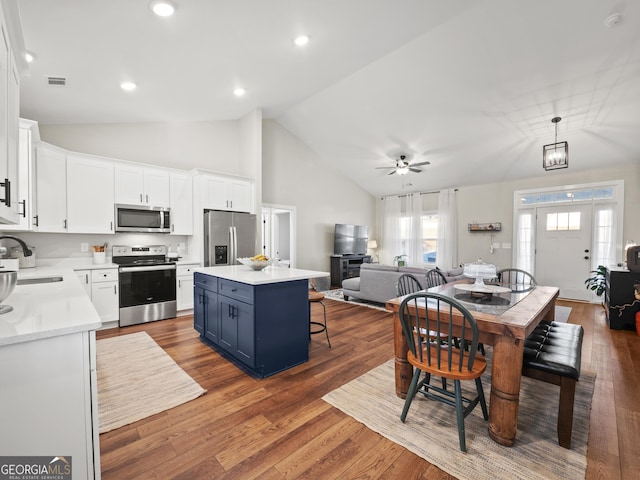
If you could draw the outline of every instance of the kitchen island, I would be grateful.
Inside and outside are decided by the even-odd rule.
[[[308,283],[310,278],[327,277],[329,273],[325,272],[270,266],[261,271],[255,271],[243,265],[207,267],[196,269],[194,276],[194,327],[200,334],[202,340],[246,372],[258,378],[263,378],[308,361],[309,321]]]
[[[18,281],[36,277],[35,283],[16,286],[12,294],[1,303],[14,309],[0,316],[0,423],[2,430],[0,437],[0,452],[6,456],[47,456],[66,455],[72,462],[72,478],[100,479],[100,456],[98,429],[95,332],[102,324],[99,316],[75,273],[70,268],[39,269],[39,276],[28,270],[18,272]]]

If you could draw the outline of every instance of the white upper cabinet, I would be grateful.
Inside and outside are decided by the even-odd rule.
[[[1,4],[0,5],[0,223],[7,224],[18,224],[17,184],[18,160],[18,148],[19,96],[19,76],[11,46],[7,26]]]
[[[67,153],[67,233],[114,233],[114,165],[113,161],[80,154]]]
[[[224,210],[253,213],[253,182],[248,179],[235,178],[212,175],[200,175],[198,178],[200,199],[203,209],[210,209]]]
[[[34,230],[41,232],[63,233],[67,231],[67,201],[66,194],[67,190],[66,165],[66,151],[45,143],[41,143],[36,146],[36,189],[36,209],[34,217]]]
[[[171,211],[171,234],[180,235],[193,235],[193,188],[192,175],[188,173],[171,172],[170,177],[170,191],[171,199],[170,203]]]
[[[35,153],[35,149],[34,145],[39,139],[39,135],[37,122],[20,118],[20,126],[18,134],[19,141],[18,156],[19,161],[17,174],[18,178],[16,191],[17,195],[16,201],[18,214],[18,223],[14,225],[3,225],[2,229],[6,231],[29,231],[33,229],[33,217],[35,210],[34,204],[35,198],[35,167],[34,163]]]
[[[162,207],[170,207],[170,175],[168,170],[127,163],[115,163],[115,203],[121,204],[138,205],[144,205]]]

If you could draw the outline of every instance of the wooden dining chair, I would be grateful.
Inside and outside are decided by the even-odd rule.
[[[480,356],[476,356],[478,343],[479,329],[471,313],[455,299],[438,294],[425,292],[419,292],[410,295],[402,300],[399,311],[403,332],[409,348],[406,359],[414,368],[414,374],[408,390],[403,410],[401,414],[401,421],[405,422],[408,411],[416,394],[421,393],[426,397],[455,407],[460,449],[466,453],[466,445],[464,419],[480,402],[484,419],[488,421],[488,411],[480,376],[486,371],[486,361]],[[430,384],[431,375],[436,375],[454,381],[454,392]],[[461,385],[462,380],[475,380],[476,396],[471,399],[462,396]],[[441,341],[442,337],[451,338],[454,332],[454,321],[461,327],[455,329],[457,337],[464,343],[469,342],[470,349],[457,349],[451,342]],[[436,334],[436,341],[425,341],[424,331]],[[424,371],[424,378],[419,379]]]
[[[398,279],[396,287],[396,292],[398,297],[421,291],[423,288],[418,279],[418,278],[411,274],[406,273],[401,275]],[[436,332],[429,332],[430,341],[448,341],[448,337],[441,335],[442,338],[436,339]],[[442,378],[442,388],[446,390],[447,386],[447,382],[445,378]]]
[[[441,285],[446,284],[447,280],[444,274],[438,269],[434,268],[426,272],[425,277],[425,282],[426,288],[430,288]]]

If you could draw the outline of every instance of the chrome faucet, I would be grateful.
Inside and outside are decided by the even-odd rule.
[[[32,252],[28,247],[24,241],[16,237],[12,236],[1,235],[0,240],[5,239],[11,239],[16,241],[21,247],[23,251],[23,255],[26,257],[32,255]],[[6,247],[0,247],[0,254],[5,254],[7,250]]]

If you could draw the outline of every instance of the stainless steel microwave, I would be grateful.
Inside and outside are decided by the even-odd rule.
[[[170,233],[171,227],[170,208],[164,207],[155,207],[139,205],[131,205],[115,204],[115,232],[122,232],[164,233]]]

